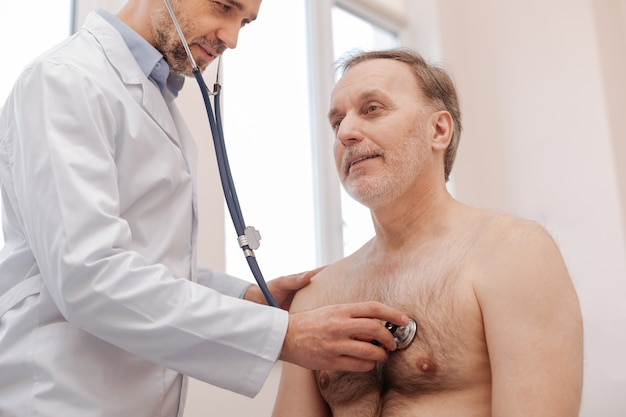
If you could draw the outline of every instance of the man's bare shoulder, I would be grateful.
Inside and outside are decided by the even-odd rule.
[[[570,278],[561,253],[554,239],[545,227],[534,221],[505,214],[484,212],[485,217],[477,233],[476,243],[473,252],[473,265],[478,272],[474,275],[480,288],[499,288],[499,285],[507,285],[511,284],[514,289],[519,284],[544,286],[557,281],[569,286]]]
[[[539,248],[544,248],[549,247],[556,248],[554,240],[545,227],[535,221],[511,215],[483,210],[481,210],[480,221],[474,223],[476,229],[477,243],[485,248],[490,250],[492,254],[498,253],[502,255],[508,252],[516,252],[519,254],[518,250],[530,250],[535,251]]]
[[[335,262],[328,265],[311,279],[310,284],[298,291],[292,303],[291,312],[295,312],[308,310],[331,304],[335,304],[341,302],[352,302],[361,300],[351,298],[337,299],[337,294],[347,292],[354,293],[353,288],[356,283],[355,276],[361,275],[356,271],[363,267],[364,260],[363,247],[354,253]]]

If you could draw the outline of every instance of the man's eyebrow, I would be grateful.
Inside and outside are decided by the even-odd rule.
[[[334,118],[341,113],[338,109],[334,108],[330,110],[327,117],[328,117],[329,120],[335,119]]]
[[[242,11],[244,10],[244,5],[240,2],[236,0],[224,0],[228,3],[233,7],[234,7],[239,10]],[[248,18],[249,21],[253,21],[257,19],[257,15],[255,13]]]
[[[358,102],[368,101],[369,100],[376,99],[382,96],[386,96],[386,93],[381,88],[373,87],[359,94],[357,98]],[[341,113],[338,109],[334,108],[328,112],[328,117],[331,121],[335,117]]]
[[[383,90],[377,87],[373,87],[363,92],[359,95],[359,100],[364,101],[365,101],[387,95],[387,93]]]

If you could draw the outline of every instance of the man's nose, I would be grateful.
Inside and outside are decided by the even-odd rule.
[[[339,141],[345,146],[349,146],[351,144],[357,143],[363,140],[364,135],[363,128],[362,124],[359,118],[352,115],[346,115],[341,122],[337,130],[336,136]]]

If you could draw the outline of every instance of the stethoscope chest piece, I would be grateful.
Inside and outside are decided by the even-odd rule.
[[[397,349],[401,350],[407,348],[413,341],[417,333],[417,327],[416,323],[413,319],[409,318],[409,323],[405,326],[396,326],[389,323],[386,324],[387,329],[391,332],[397,345]]]

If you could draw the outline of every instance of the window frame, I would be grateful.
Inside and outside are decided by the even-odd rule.
[[[341,259],[344,255],[344,240],[340,184],[337,180],[334,163],[327,149],[332,149],[334,138],[326,117],[329,97],[334,84],[334,67],[332,22],[331,17],[333,6],[337,6],[391,32],[396,33],[402,46],[421,50],[427,56],[436,58],[439,54],[438,34],[436,25],[430,22],[436,22],[436,0],[407,0],[397,3],[403,6],[406,13],[398,13],[383,0],[307,0],[309,65],[310,76],[309,80],[311,104],[312,136],[311,151],[312,149],[314,183],[313,188],[315,209],[317,262],[322,266]],[[405,16],[416,16],[410,23]]]

